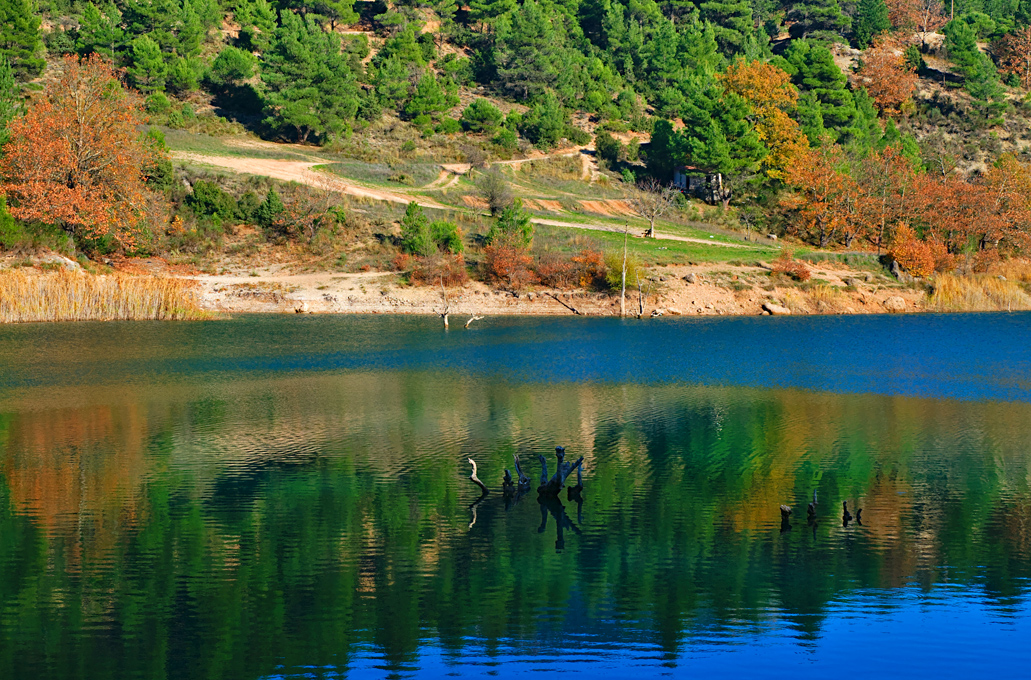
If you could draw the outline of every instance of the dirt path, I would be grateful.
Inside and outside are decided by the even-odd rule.
[[[244,173],[265,176],[285,181],[292,181],[313,186],[330,189],[347,195],[404,204],[414,201],[421,206],[441,210],[449,210],[453,208],[420,196],[414,196],[404,193],[368,187],[342,177],[315,171],[314,167],[325,163],[325,161],[298,161],[206,155],[182,152],[173,152],[174,160],[191,162],[218,167]]]
[[[312,170],[325,161],[299,161],[206,155],[184,152],[173,152],[173,159],[208,165],[244,173],[265,176],[285,181],[292,181],[335,191],[348,195],[403,204],[414,202],[423,207],[440,210],[456,210],[454,206],[447,206],[422,196],[369,187],[338,176]],[[622,232],[620,227],[594,223],[565,222],[560,220],[532,217],[532,223],[550,226],[612,232]],[[657,240],[671,240],[706,244],[734,248],[749,248],[746,244],[727,243],[714,240],[666,234],[656,231]],[[447,174],[443,171],[432,184],[439,182]],[[454,179],[448,186],[453,186],[458,180],[457,174]],[[578,148],[571,153],[579,153]]]

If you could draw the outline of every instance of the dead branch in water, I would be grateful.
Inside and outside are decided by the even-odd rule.
[[[545,293],[568,309],[577,315],[582,315],[582,312],[568,304],[564,302],[555,295],[549,292],[550,293]]]
[[[465,327],[467,330],[473,322],[485,318],[482,316],[473,316],[466,322]]]
[[[473,459],[469,458],[468,461],[472,466],[472,472],[469,479],[474,482],[478,486],[479,486],[482,492],[480,498],[475,501],[474,505],[488,495],[488,487],[477,477],[477,465]]]

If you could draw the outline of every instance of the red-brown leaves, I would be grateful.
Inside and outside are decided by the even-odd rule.
[[[880,111],[885,115],[894,117],[900,114],[902,104],[910,99],[915,88],[918,78],[912,67],[907,64],[902,45],[890,39],[877,38],[872,47],[863,53],[861,67],[857,74],[857,79],[868,91]]]
[[[21,220],[58,225],[89,238],[111,235],[127,247],[134,244],[145,205],[143,168],[153,160],[156,151],[141,140],[138,127],[143,121],[139,98],[122,87],[110,65],[95,54],[84,60],[68,56],[59,79],[49,84],[41,97],[32,104],[25,116],[10,124],[11,139],[0,162],[0,175],[6,179],[2,187],[10,198],[12,213]]]

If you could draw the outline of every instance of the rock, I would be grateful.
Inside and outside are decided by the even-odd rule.
[[[997,279],[1001,281],[1005,281],[1007,280],[1005,276],[1003,275],[999,275],[998,274]]]
[[[528,301],[533,301],[536,297],[535,293],[531,292],[528,292],[526,296]]]
[[[871,273],[867,273],[865,276],[865,281],[868,283],[872,283],[874,280],[874,275]]]
[[[845,283],[847,287],[857,288],[861,282],[856,278],[850,277],[845,279]]]
[[[764,309],[760,313],[760,315],[770,315],[770,312]]]
[[[666,310],[659,308],[661,309],[654,309],[651,313],[651,317],[653,318],[665,315],[666,311]]]
[[[683,314],[683,313],[680,309],[676,308],[668,308],[667,310],[668,314],[676,316],[679,316]]]
[[[297,306],[296,304],[294,312],[299,314],[303,313],[307,313],[309,310],[308,305],[306,301],[301,301]]]
[[[776,241],[778,238],[776,234],[774,234],[770,233],[772,234],[767,234],[767,238],[771,240]]]
[[[904,298],[896,295],[888,297],[882,304],[885,309],[889,312],[895,313],[896,312],[902,312],[906,311],[907,306]]]
[[[686,282],[690,284],[693,284],[697,282],[698,278],[697,274],[692,272],[683,277]]]
[[[763,303],[762,308],[771,315],[791,315],[791,310],[786,307],[780,305],[769,301]]]
[[[665,282],[667,281],[667,277],[661,276],[659,278],[660,283],[661,282]]]
[[[901,266],[894,260],[892,260],[890,272],[901,282],[904,283],[908,283],[913,281],[913,277],[902,270]]]

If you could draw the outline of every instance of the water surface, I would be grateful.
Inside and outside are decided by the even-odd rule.
[[[190,678],[514,676],[552,670],[606,677],[718,674],[772,678],[845,674],[849,677],[1019,675],[1030,661],[1028,588],[1031,575],[1031,314],[780,319],[675,319],[640,323],[605,319],[490,319],[443,333],[436,318],[247,316],[212,322],[0,326],[0,678]],[[475,506],[467,457],[494,490],[517,452],[536,479],[536,456],[559,444],[586,460],[582,503],[540,504],[534,493],[507,503],[496,491]],[[842,522],[841,500],[863,510],[863,525]],[[807,523],[804,507],[816,490],[817,519]],[[785,526],[777,508],[783,502],[797,509]]]

